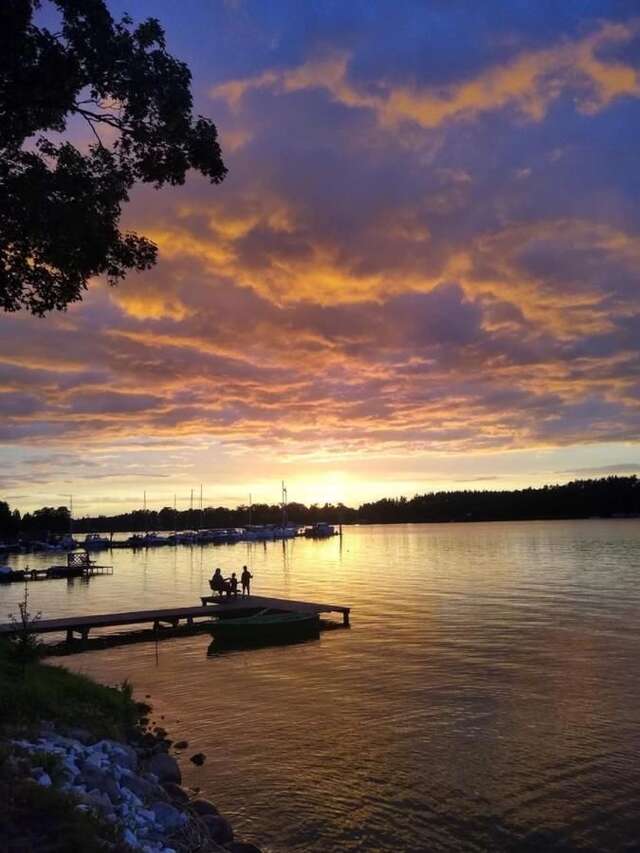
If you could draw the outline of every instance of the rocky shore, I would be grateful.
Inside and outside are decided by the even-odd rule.
[[[89,731],[41,723],[38,730],[26,736],[10,738],[4,742],[5,759],[18,777],[29,780],[35,786],[58,791],[66,797],[77,812],[85,812],[105,828],[102,839],[105,850],[151,853],[209,853],[224,851],[228,853],[261,853],[254,845],[235,840],[232,827],[212,803],[181,787],[182,775],[177,759],[169,754],[171,743],[162,729],[154,732],[140,730],[131,735],[128,742],[95,737]]]

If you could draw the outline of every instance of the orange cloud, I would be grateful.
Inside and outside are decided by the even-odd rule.
[[[348,107],[372,110],[380,125],[391,128],[407,120],[425,128],[434,128],[453,119],[471,119],[484,112],[512,106],[531,121],[541,121],[552,103],[565,91],[574,91],[578,108],[589,113],[601,110],[617,98],[624,96],[640,97],[640,77],[633,67],[620,62],[601,60],[597,54],[604,48],[628,43],[638,32],[640,24],[620,24],[604,23],[593,33],[574,41],[566,40],[549,49],[524,52],[510,62],[489,68],[473,79],[445,86],[393,85],[379,80],[378,90],[372,93],[356,86],[348,80],[349,55],[342,53],[308,61],[294,69],[270,70],[256,76],[227,82],[211,89],[211,97],[224,99],[232,108],[237,108],[246,94],[253,90],[267,89],[279,94],[315,89],[327,91],[334,101]]]

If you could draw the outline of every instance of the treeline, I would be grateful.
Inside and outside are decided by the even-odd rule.
[[[366,523],[449,522],[567,519],[640,515],[640,482],[636,476],[573,481],[567,484],[507,491],[446,491],[417,495],[412,498],[384,499],[363,504],[356,509],[339,504],[310,505],[291,503],[286,508],[289,521],[303,525],[324,521],[335,524]],[[260,504],[235,508],[217,507],[179,511],[167,506],[160,510],[138,510],[113,516],[95,516],[72,520],[73,534],[87,532],[113,532],[163,530],[188,530],[227,527],[243,527],[249,524],[276,524],[282,521],[282,506]],[[72,527],[68,507],[47,507],[22,515],[4,502],[0,502],[0,540],[13,541],[19,538],[37,538],[68,533]]]
[[[413,498],[386,499],[361,505],[358,516],[370,523],[535,520],[588,518],[593,516],[608,517],[640,514],[640,483],[636,476],[613,477],[574,481],[567,484],[506,491],[470,491],[440,492],[418,495]]]
[[[139,510],[110,517],[103,516],[89,517],[74,521],[73,528],[75,532],[120,532],[129,531],[140,532],[154,530],[162,531],[244,527],[250,524],[260,525],[281,523],[283,516],[282,505],[254,504],[251,509],[247,506],[240,506],[234,509],[223,507],[206,507],[202,510],[196,509],[178,511],[171,507],[165,507],[158,511],[150,510]],[[287,504],[286,515],[289,521],[300,524],[311,524],[321,521],[336,523],[341,520],[345,523],[357,521],[357,511],[344,506],[331,504],[306,506],[298,503]]]
[[[177,511],[172,507],[165,507],[158,511],[141,509],[113,516],[101,515],[70,519],[68,507],[46,507],[21,516],[18,510],[11,510],[8,504],[0,501],[0,541],[13,541],[19,538],[37,538],[64,535],[72,529],[74,534],[90,532],[132,532],[186,530],[217,528],[244,527],[250,524],[260,525],[281,523],[283,516],[281,505],[254,504],[251,508],[243,506],[232,509],[224,507],[206,507],[202,511],[198,509]],[[308,507],[298,503],[287,504],[287,517],[289,521],[304,525],[325,521],[331,523],[351,523],[357,520],[357,511],[339,504],[312,505]]]

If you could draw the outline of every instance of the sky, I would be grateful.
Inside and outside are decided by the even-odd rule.
[[[134,0],[109,2],[112,13],[160,19],[171,51],[191,67],[196,111],[216,121],[229,175],[218,188],[193,175],[182,188],[136,189],[122,222],[158,243],[160,263],[114,288],[93,281],[83,302],[41,320],[22,313],[0,317],[0,497],[23,510],[73,501],[75,515],[118,512],[141,506],[187,505],[202,483],[206,505],[278,502],[283,479],[293,502],[360,501],[446,489],[506,489],[612,474],[640,473],[640,8],[636,0],[419,0],[307,0]]]

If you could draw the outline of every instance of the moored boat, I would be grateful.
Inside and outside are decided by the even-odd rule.
[[[281,639],[319,632],[319,617],[317,613],[292,612],[275,612],[261,611],[253,615],[219,619],[210,627],[217,642],[239,642]]]
[[[110,548],[111,542],[109,538],[101,536],[97,533],[86,534],[84,542],[82,543],[82,547],[86,550],[102,550]]]
[[[304,536],[308,538],[327,538],[336,535],[335,527],[325,522],[319,522],[304,530]]]

